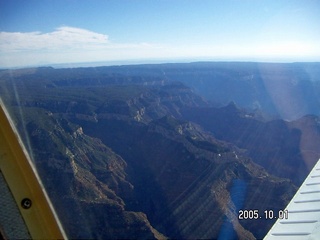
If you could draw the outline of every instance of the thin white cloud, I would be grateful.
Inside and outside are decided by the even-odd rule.
[[[84,29],[66,26],[62,26],[49,33],[35,32],[0,32],[0,67],[8,67],[25,66],[47,64],[73,62],[107,61],[114,60],[121,60],[151,57],[158,52],[161,46],[144,42],[138,43],[114,43],[110,42],[107,35],[91,31]]]
[[[46,50],[62,50],[78,48],[85,48],[101,46],[108,44],[108,36],[103,34],[93,32],[88,30],[66,26],[58,27],[55,31],[49,33],[33,32],[22,33],[20,32],[0,32],[0,52],[14,52],[23,51]]]

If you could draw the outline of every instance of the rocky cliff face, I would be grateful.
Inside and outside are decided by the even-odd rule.
[[[289,178],[298,186],[300,185],[320,157],[320,152],[317,147],[320,145],[319,119],[315,116],[306,116],[295,121],[290,122],[279,119],[268,121],[262,120],[259,115],[251,114],[239,109],[236,105],[232,103],[225,107],[219,108],[186,108],[181,111],[184,118],[199,124],[209,131],[217,138],[233,143],[238,146],[247,150],[247,154],[257,163],[265,168],[268,172],[280,177]]]
[[[152,227],[146,215],[140,211],[131,211],[126,209],[126,204],[121,196],[130,196],[134,194],[134,186],[127,180],[128,176],[126,172],[127,164],[123,158],[115,153],[99,139],[88,136],[83,131],[81,126],[72,123],[56,114],[50,114],[46,111],[33,108],[23,112],[30,116],[30,120],[26,125],[26,129],[29,134],[29,142],[32,147],[32,151],[39,173],[54,204],[61,220],[69,237],[78,239],[83,238],[87,239],[98,238],[129,238],[133,236],[140,238],[161,238],[165,237]]]
[[[72,74],[65,80],[53,69],[46,70],[53,74],[46,78],[45,69],[40,69],[37,75],[24,75],[20,73],[12,79],[1,76],[1,94],[16,118],[23,116],[24,122],[16,120],[19,128],[26,131],[24,137],[31,147],[34,159],[46,187],[71,238],[216,238],[221,237],[245,239],[263,238],[275,220],[265,220],[262,214],[267,209],[282,210],[295,192],[296,188],[289,179],[297,168],[290,168],[287,160],[295,154],[299,157],[290,160],[296,164],[301,160],[299,151],[303,137],[308,138],[307,130],[299,130],[299,126],[306,126],[303,121],[288,124],[282,121],[267,122],[232,105],[225,108],[213,108],[209,103],[182,84],[163,81],[159,78],[145,76],[128,78],[121,75],[105,75],[90,81],[90,72]],[[240,209],[258,209],[263,218],[238,220],[238,214]],[[273,168],[278,162],[282,168],[283,176]],[[310,121],[309,131],[313,133],[316,121]],[[274,164],[268,168],[270,158]]]

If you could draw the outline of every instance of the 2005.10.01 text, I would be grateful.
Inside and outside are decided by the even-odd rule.
[[[277,211],[271,210],[266,210],[261,214],[258,209],[254,210],[250,210],[247,209],[243,210],[239,210],[238,213],[238,219],[241,220],[260,219],[288,219],[288,210],[281,210]]]

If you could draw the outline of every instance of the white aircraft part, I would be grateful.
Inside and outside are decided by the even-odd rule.
[[[264,239],[267,240],[283,240],[281,239],[290,240],[319,240],[320,238],[320,158],[317,163],[314,167],[293,198],[288,205],[286,209],[288,212],[288,219],[278,219],[268,233]]]

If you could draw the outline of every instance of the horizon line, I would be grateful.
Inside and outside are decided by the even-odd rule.
[[[142,65],[170,64],[187,63],[203,63],[207,62],[216,63],[220,62],[230,63],[234,62],[237,63],[270,63],[281,64],[304,63],[320,63],[320,60],[303,60],[299,59],[295,60],[291,59],[250,59],[252,58],[244,59],[225,59],[221,58],[217,59],[209,58],[208,59],[202,58],[178,58],[174,59],[137,59],[119,60],[95,61],[85,62],[87,61],[79,62],[51,63],[36,64],[6,67],[0,66],[1,71],[5,70],[26,69],[30,68],[51,67],[57,69],[70,68],[93,67],[106,67],[119,66]]]

